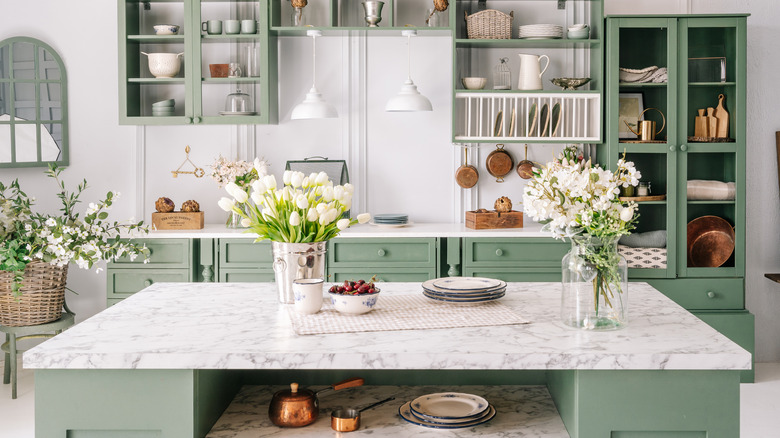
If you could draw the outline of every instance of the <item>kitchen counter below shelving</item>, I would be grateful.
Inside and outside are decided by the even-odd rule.
[[[460,223],[413,223],[404,227],[385,227],[367,224],[357,224],[340,233],[338,238],[390,238],[394,237],[417,238],[436,237],[441,238],[456,237],[515,238],[537,238],[541,237],[550,238],[550,234],[542,231],[542,225],[527,220],[524,228],[500,229],[489,229],[477,230],[471,229]],[[202,230],[155,230],[146,235],[136,235],[132,237],[143,238],[252,238],[257,236],[252,233],[247,233],[245,229],[234,229],[226,228],[224,224],[206,224]]]

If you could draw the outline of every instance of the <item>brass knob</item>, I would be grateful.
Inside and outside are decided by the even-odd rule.
[[[148,279],[144,281],[144,286],[147,287],[151,286],[153,282],[151,279]]]
[[[378,256],[382,257],[386,255],[386,253],[384,249],[379,249],[377,253],[378,255]]]
[[[495,253],[496,253],[497,256],[502,256],[503,254],[503,250],[499,248],[500,249],[497,249]]]
[[[716,292],[710,291],[707,292],[707,297],[711,299],[714,298],[715,298],[716,294],[714,293]]]

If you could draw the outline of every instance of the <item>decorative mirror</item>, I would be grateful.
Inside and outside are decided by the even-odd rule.
[[[68,165],[68,142],[67,79],[64,65],[59,55],[47,44],[37,39],[26,37],[14,37],[0,41],[0,167],[44,167],[51,163],[56,163],[61,166]]]

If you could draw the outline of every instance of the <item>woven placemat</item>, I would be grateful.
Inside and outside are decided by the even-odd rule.
[[[375,309],[363,315],[349,315],[340,313],[333,308],[331,302],[326,298],[321,311],[312,315],[304,315],[296,313],[292,305],[288,309],[294,331],[299,335],[360,332],[468,327],[525,324],[530,323],[507,306],[497,301],[467,304],[438,302],[420,295],[394,295],[390,296],[380,296]]]

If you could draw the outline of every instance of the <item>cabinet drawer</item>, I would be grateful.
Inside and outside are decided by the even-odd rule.
[[[328,249],[328,265],[392,266],[423,266],[436,267],[436,238],[395,238],[391,239],[350,239],[332,240]]]
[[[123,256],[111,264],[125,268],[133,268],[135,267],[144,269],[151,268],[189,268],[192,260],[192,243],[191,239],[134,239],[133,241],[139,243],[144,243],[150,251],[150,258],[148,263],[143,264],[143,257],[137,257],[134,261],[130,261],[129,257]]]
[[[474,266],[489,267],[505,266],[530,267],[560,267],[561,259],[570,249],[570,244],[550,238],[538,239],[527,238],[507,239],[468,238],[464,240],[464,267]]]
[[[133,269],[109,269],[107,274],[108,288],[108,298],[124,298],[149,286],[155,283],[164,282],[188,282],[192,281],[188,269],[147,269],[143,270]]]
[[[251,269],[221,269],[219,275],[219,282],[224,283],[249,282],[274,282],[275,278],[274,271],[270,269],[269,270]]]
[[[354,280],[363,279],[369,281],[375,274],[377,282],[423,282],[437,277],[435,270],[427,269],[417,269],[411,268],[390,270],[392,269],[383,269],[379,270],[357,268],[353,269],[342,269],[329,271],[327,281],[332,282],[342,282],[346,280]]]
[[[645,281],[685,308],[691,310],[711,310],[726,309],[740,310],[744,309],[744,280],[740,278],[721,278],[715,279],[649,279]]]
[[[219,264],[220,268],[253,268],[262,267],[271,268],[273,260],[271,247],[271,243],[268,241],[253,243],[254,239],[219,239]]]
[[[557,267],[555,268],[534,268],[530,269],[524,268],[495,270],[478,268],[474,269],[468,268],[463,270],[463,276],[484,277],[498,279],[509,282],[561,282],[561,269]]]

